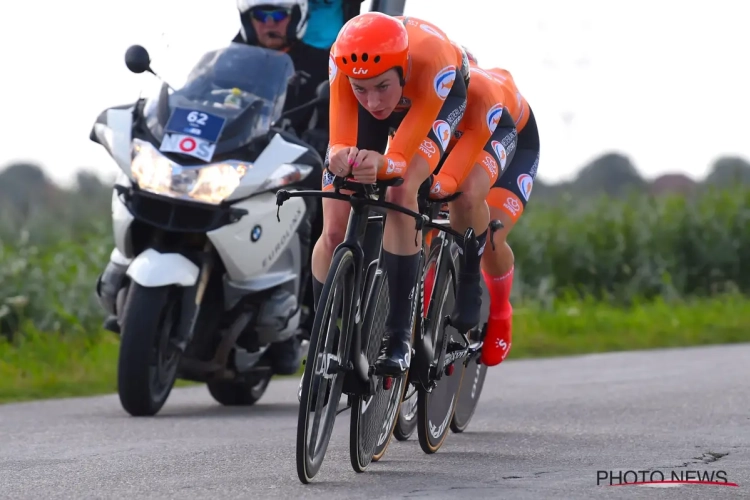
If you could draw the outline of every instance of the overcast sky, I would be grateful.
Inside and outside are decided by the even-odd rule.
[[[708,4],[670,0],[648,1],[557,0],[489,1],[407,0],[406,13],[434,22],[476,54],[482,65],[508,68],[537,115],[541,138],[540,179],[555,181],[572,177],[582,165],[604,152],[615,151],[629,155],[644,176],[651,178],[666,172],[682,172],[701,179],[716,157],[727,154],[750,157],[750,73],[748,68],[750,41],[746,3],[736,0],[714,0]],[[151,75],[132,75],[123,64],[124,51],[133,43],[143,44],[151,51],[156,71],[177,78],[195,63],[202,52],[225,45],[236,34],[239,24],[234,0],[189,0],[67,1],[42,0],[0,3],[0,59],[3,63],[0,168],[17,159],[39,162],[56,181],[64,182],[82,167],[110,177],[117,167],[102,148],[87,139],[96,114],[108,106],[135,101],[140,91],[155,82]]]

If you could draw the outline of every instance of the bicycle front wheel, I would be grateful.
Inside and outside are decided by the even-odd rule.
[[[380,440],[382,427],[385,420],[392,387],[387,391],[383,388],[382,377],[376,377],[375,394],[355,396],[351,409],[350,430],[350,453],[351,465],[356,472],[363,472],[372,460],[375,448]],[[387,277],[384,270],[379,268],[375,271],[371,286],[366,296],[363,321],[360,332],[362,339],[361,346],[370,366],[374,365],[384,341],[385,324],[389,309]]]
[[[416,389],[410,390],[407,388],[404,394],[404,398],[400,405],[396,424],[393,431],[393,435],[397,440],[402,441],[408,440],[416,428],[417,422],[417,403],[418,397]]]
[[[307,359],[301,385],[296,447],[296,461],[298,477],[303,484],[308,484],[318,472],[323,461],[332,432],[342,391],[345,373],[341,369],[348,361],[355,297],[355,259],[350,249],[342,248],[335,253],[327,279],[321,294],[319,305],[312,328]]]
[[[417,429],[420,446],[425,453],[430,454],[437,452],[446,438],[454,412],[458,391],[460,387],[463,370],[450,376],[441,373],[443,368],[442,363],[449,340],[462,342],[460,334],[451,326],[444,326],[443,319],[454,307],[456,289],[455,262],[458,257],[450,248],[445,251],[440,261],[438,261],[438,252],[441,245],[434,245],[425,267],[425,275],[429,276],[433,271],[435,278],[431,293],[432,300],[428,312],[429,340],[432,344],[434,353],[432,363],[437,376],[435,387],[429,392],[420,386],[417,393]],[[448,259],[455,259],[452,267]]]

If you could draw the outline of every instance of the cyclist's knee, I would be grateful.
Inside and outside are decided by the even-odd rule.
[[[405,183],[400,186],[394,187],[389,187],[386,193],[386,201],[398,205],[403,206],[409,203],[409,200],[411,192],[406,183]],[[416,196],[416,191],[413,192],[412,198]]]
[[[486,200],[489,190],[489,180],[484,172],[479,172],[480,175],[469,175],[457,189],[462,193],[454,202],[455,209],[464,212],[473,212],[476,210],[484,208],[486,210],[487,205]]]
[[[345,228],[333,227],[335,228],[328,228],[324,229],[321,239],[326,249],[327,249],[331,252],[342,242],[345,236]]]
[[[350,209],[350,205],[345,201],[325,199],[323,202],[323,225],[320,240],[325,247],[331,251],[342,242],[345,236]]]
[[[512,230],[515,225],[517,219],[516,219],[511,215],[510,210],[505,207],[497,207],[494,203],[489,203],[490,220],[499,220],[503,223],[503,228],[495,232],[494,235],[493,240],[498,251],[502,245],[507,245],[507,239],[508,235]],[[486,250],[488,247],[491,251],[491,245],[487,245]]]
[[[400,186],[394,187],[389,187],[386,193],[386,201],[403,206],[415,203],[417,194],[421,185],[430,176],[430,167],[426,160],[416,154],[410,164],[404,177],[404,181]]]

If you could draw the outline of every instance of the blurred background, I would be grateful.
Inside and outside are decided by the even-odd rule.
[[[514,345],[510,358],[750,340],[750,103],[745,6],[733,0],[714,0],[709,6],[672,0],[627,2],[527,0],[521,2],[426,0],[407,0],[404,14],[428,19],[475,53],[481,66],[508,68],[536,114],[542,143],[540,167],[527,210],[509,238],[516,257]],[[203,52],[226,45],[240,29],[235,0],[175,0],[111,2],[41,0],[36,2],[7,2],[0,6],[0,26],[3,96],[0,153],[0,402],[26,398],[114,391],[118,336],[100,329],[104,315],[92,292],[112,248],[110,200],[117,167],[103,148],[87,139],[95,118],[106,107],[133,102],[157,80],[150,74],[130,74],[122,60],[127,47],[138,42],[149,49],[155,70],[167,80],[188,70]]]

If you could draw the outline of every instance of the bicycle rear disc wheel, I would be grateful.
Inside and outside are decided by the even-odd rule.
[[[296,449],[296,461],[298,477],[303,484],[308,484],[318,472],[325,456],[332,432],[343,387],[344,374],[338,367],[347,364],[348,360],[354,297],[355,261],[351,250],[343,248],[335,253],[320,299],[320,305],[313,324],[306,363],[302,381],[298,419]]]
[[[454,413],[457,394],[461,384],[461,370],[451,376],[442,375],[430,393],[420,386],[417,393],[417,429],[420,446],[425,453],[430,454],[437,452],[442,445],[448,433],[449,425]],[[443,318],[451,312],[455,304],[456,281],[451,265],[443,271],[436,269],[436,278],[432,294],[434,298],[428,311],[429,339],[433,345],[433,365],[437,365],[444,356],[447,342],[443,342],[443,336],[450,335],[448,339],[463,343],[460,335],[452,326],[444,326]],[[437,264],[438,247],[434,247],[425,267],[429,273],[429,267]],[[444,254],[443,259],[456,258],[450,249],[445,249],[451,253]],[[441,266],[446,266],[445,261]]]

